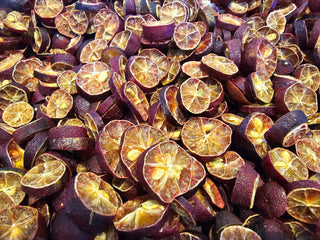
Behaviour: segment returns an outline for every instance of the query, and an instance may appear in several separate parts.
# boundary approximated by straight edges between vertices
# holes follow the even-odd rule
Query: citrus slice
[[[142,24],[146,22],[144,18],[140,15],[129,15],[131,16],[127,16],[124,23],[124,27],[125,29],[129,29],[136,33],[141,38],[143,30],[142,25]]]
[[[71,11],[70,14],[68,21],[70,28],[74,33],[81,35],[85,33],[86,32],[89,25],[89,21],[85,12],[80,10],[76,10]]]
[[[166,77],[161,81],[162,85],[166,85],[172,82],[176,79],[180,72],[181,68],[180,62],[176,60],[171,60],[168,69],[168,73]]]
[[[125,101],[132,112],[137,118],[140,121],[147,121],[148,117],[148,114],[149,104],[144,93],[143,92],[134,82],[127,82],[122,85],[122,91],[124,98]]]
[[[213,204],[221,209],[224,209],[225,204],[223,199],[215,183],[211,179],[207,177],[204,182],[203,187],[204,190],[208,195],[210,199]]]
[[[28,194],[30,203],[30,198],[34,198],[34,202],[39,199],[49,196],[63,189],[69,177],[66,166],[60,161],[50,161],[45,163],[39,164],[30,169],[21,179],[21,185],[24,192]]]
[[[125,30],[120,32],[119,32],[116,34],[110,43],[110,47],[117,47],[123,50],[126,55],[129,56],[133,55],[139,49],[140,45],[140,37],[132,31],[128,29]]]
[[[205,170],[201,163],[200,163],[194,158],[189,155],[186,151],[173,141],[164,141],[147,150],[143,158],[140,158],[138,162],[138,167],[140,182],[143,182],[149,191],[156,195],[162,202],[169,203],[173,201],[177,197],[188,192],[191,188],[193,189],[205,178]],[[197,169],[197,174],[193,175],[192,170],[194,165],[200,166]]]
[[[204,79],[208,77],[209,76],[206,72],[201,69],[201,65],[202,65],[200,61],[188,61],[184,63],[183,63],[181,67],[182,68],[182,72],[188,76],[192,78]]]
[[[297,52],[294,49],[287,46],[283,46],[285,47],[278,47],[278,52],[279,52],[278,56],[278,60],[284,60],[288,61],[294,66],[298,66],[299,64],[299,56]]]
[[[108,43],[106,40],[102,39],[95,39],[97,40],[93,40],[86,45],[82,50],[80,56],[80,61],[83,63],[87,63],[99,61],[101,58],[102,51],[107,47],[108,47]]]
[[[155,88],[158,84],[160,80],[159,70],[158,66],[150,57],[146,56],[142,56],[138,55],[139,56],[134,56],[130,57],[126,66],[126,72],[125,70],[126,79],[127,81],[131,81],[136,83],[143,91],[149,91]]]
[[[248,78],[251,88],[252,91],[254,95],[257,100],[262,102],[263,103],[269,103],[272,101],[274,93],[273,86],[272,82],[270,78],[264,74],[259,72],[254,72],[249,75]]]
[[[4,210],[0,212],[0,238],[4,240],[22,239],[29,240],[39,238],[46,238],[46,227],[44,219],[41,216],[36,208],[28,206],[23,206],[17,205],[17,206]]]
[[[193,114],[200,114],[208,109],[210,104],[210,91],[207,85],[202,81],[196,78],[189,78],[183,82],[180,86],[178,95],[183,107],[184,108],[188,111]]]
[[[316,113],[318,108],[318,104],[316,92],[311,89],[302,83],[298,82],[291,85],[285,87],[281,89],[275,93],[275,102],[279,109],[283,113],[295,110],[302,110],[307,117]]]
[[[26,60],[21,60],[15,64],[12,74],[12,76],[13,80],[27,87],[29,91],[34,92],[38,89],[38,79],[34,77],[34,69],[38,69],[43,67],[41,62],[39,59],[35,58],[31,58]]]
[[[110,42],[117,32],[121,31],[122,27],[122,21],[121,21],[116,13],[107,9],[101,9],[94,19],[94,25],[96,29],[96,32],[95,39],[103,39],[107,41],[108,42]],[[99,15],[100,11],[101,13],[102,11],[106,13]],[[101,16],[101,15],[105,15],[106,16]]]
[[[104,63],[99,61],[100,62],[95,62],[89,63],[81,67],[76,76],[76,84],[86,96],[93,98],[97,98],[101,99],[105,97],[110,94],[109,81],[112,76],[112,70],[108,65]]]
[[[268,41],[274,45],[276,45],[279,41],[280,37],[280,33],[275,29],[269,26],[263,26],[256,31],[255,31],[254,35],[258,38],[262,37],[267,39]]]
[[[292,152],[286,149],[282,148],[275,148],[270,150],[262,162],[262,165],[269,176],[281,183],[286,183],[301,180],[307,180],[309,175],[307,167],[305,162]]]
[[[206,118],[200,117],[194,117],[187,121],[184,125],[181,132],[181,137],[183,143],[190,152],[198,157],[203,160],[214,157],[220,156],[230,147],[232,131],[230,127],[224,123],[219,120],[215,119]]]
[[[315,65],[308,63],[304,64],[302,64],[297,67],[293,73],[293,76],[297,78],[301,81],[307,86],[311,88],[311,89],[315,91],[319,88],[320,82],[320,74],[319,70]]]
[[[9,140],[6,144],[3,144],[4,150],[3,148],[2,157],[2,163],[3,163],[5,167],[11,167],[20,169],[24,170],[24,149],[19,146],[13,139]]]
[[[273,11],[268,14],[266,21],[267,26],[268,26],[277,30],[280,34],[284,32],[286,25],[286,18],[284,14],[281,11],[277,10],[275,11]]]
[[[20,181],[23,175],[23,173],[13,169],[1,169],[0,172],[0,188],[1,202],[0,209],[2,210],[6,208],[18,205],[24,200],[25,196],[25,192],[22,190]]]
[[[141,154],[147,149],[152,146],[168,139],[166,135],[160,130],[156,128],[146,125],[142,124],[130,127],[123,133],[120,149],[120,153],[121,161],[129,172],[132,178],[136,181],[138,181],[137,170],[138,172],[137,165],[138,159]]]
[[[120,148],[121,138],[123,134],[128,128],[134,126],[131,122],[124,120],[113,120],[106,124],[99,134],[98,140],[96,144],[96,149],[98,153],[100,165],[114,176],[118,178],[127,178],[127,174],[123,165],[120,160]]]
[[[95,110],[91,109],[84,115],[84,122],[85,126],[87,129],[87,133],[90,138],[94,138],[96,141],[99,132],[104,126],[105,125],[102,118],[101,117]]]
[[[268,142],[271,146],[278,146],[289,147],[295,144],[297,140],[302,139],[306,135],[309,130],[307,123],[307,119],[304,113],[300,110],[294,110],[283,115],[279,118],[277,120],[270,129],[266,132],[265,137]]]
[[[201,61],[205,68],[204,69],[206,72],[220,80],[225,80],[232,77],[233,76],[237,73],[239,69],[238,68],[231,60],[225,57],[217,55],[213,53],[209,53],[211,54],[204,55],[201,60]]]
[[[3,78],[4,77],[6,76],[11,77],[13,68],[16,63],[24,58],[24,55],[21,53],[15,53],[4,59],[0,61],[0,72]]]
[[[295,143],[296,151],[297,154],[301,160],[305,162],[308,169],[314,172],[319,173],[320,173],[320,149],[320,145],[314,141],[310,139],[300,139]]]
[[[50,98],[47,105],[47,113],[48,117],[52,118],[61,119],[67,116],[70,110],[72,109],[73,105],[73,99],[71,95],[72,94],[70,94],[64,90],[60,89],[59,89],[55,91],[54,91],[50,97]]]
[[[2,116],[3,121],[12,127],[19,127],[28,123],[33,119],[34,115],[34,110],[32,106],[27,102],[21,101],[13,103],[12,103],[7,106],[4,110]]]
[[[41,18],[46,19],[52,19],[54,18],[63,11],[64,7],[64,4],[62,0],[54,0],[50,1],[36,0],[34,3],[34,10],[37,15]]]
[[[56,16],[54,21],[55,23],[55,25],[59,33],[70,38],[74,38],[76,35],[72,30],[69,25],[69,20],[71,13],[69,12],[65,12]]]
[[[214,177],[218,179],[225,180],[230,180],[236,178],[241,167],[245,165],[245,161],[244,160],[237,152],[233,151],[227,151],[222,155],[206,162],[206,167],[209,173]]]
[[[168,122],[161,106],[159,101],[157,101],[150,106],[149,111],[149,115],[148,124],[163,131],[167,136],[168,138],[172,137],[173,134],[175,130],[175,127],[174,127],[170,124]]]
[[[178,86],[174,85],[169,85],[162,88],[159,93],[159,98],[163,111],[167,118],[169,122],[173,124],[175,126],[180,126],[184,124],[186,122],[187,118],[186,114],[184,113],[183,112],[179,106],[179,101],[178,103],[177,95],[179,90]]]
[[[77,93],[76,82],[76,75],[77,75],[74,71],[70,70],[65,70],[67,71],[62,72],[58,77],[56,81],[60,89],[64,90],[69,93],[71,94],[75,94]]]
[[[201,40],[201,35],[199,30],[196,25],[190,22],[181,22],[175,26],[173,37],[174,40],[177,46],[182,50],[192,50],[196,48],[199,44]]]
[[[170,64],[168,59],[167,56],[157,49],[153,48],[148,48],[150,49],[144,49],[139,52],[139,56],[145,56],[150,58],[153,62],[157,64],[159,71],[159,77],[160,81],[164,79],[167,75],[169,70]]]
[[[28,102],[28,98],[27,91],[22,88],[23,87],[16,86],[12,84],[7,84],[1,87],[0,88],[0,109],[3,110],[9,105],[12,103],[17,102],[23,101],[24,102]]]
[[[227,14],[219,14],[218,19],[217,17],[217,22],[222,28],[230,31],[234,31],[240,26],[244,23],[244,21],[243,19],[231,14],[225,13]]]
[[[172,21],[172,20],[177,24],[181,22],[185,22],[188,20],[189,16],[188,8],[186,4],[180,1],[174,1],[162,5],[161,9],[159,11],[159,19],[162,21]]]
[[[288,221],[290,222],[285,222],[285,225],[289,227],[295,236],[297,240],[302,240],[306,239],[315,240],[316,238],[316,237],[315,233],[310,230],[307,226],[302,223],[298,221]]]
[[[120,232],[129,236],[141,236],[145,234],[149,235],[160,230],[165,221],[165,214],[168,209],[168,205],[164,205],[149,196],[142,196],[128,201],[124,204],[118,209],[113,223],[116,229]]]
[[[14,32],[22,33],[27,32],[31,18],[29,17],[23,16],[20,12],[16,11],[12,11],[10,12],[9,12],[5,19],[3,21],[4,26]]]
[[[244,62],[248,67],[254,71],[257,71],[265,73],[266,75],[270,77],[274,72],[276,68],[277,58],[277,51],[276,47],[265,38],[258,38],[246,43],[244,50]]]
[[[320,201],[320,190],[315,188],[299,188],[289,192],[287,195],[287,212],[294,218],[305,223],[310,224],[318,224],[320,217],[319,211]]]

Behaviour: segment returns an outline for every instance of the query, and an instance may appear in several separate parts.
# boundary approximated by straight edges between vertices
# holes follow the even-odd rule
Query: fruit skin
[[[250,228],[257,233],[258,233],[262,240],[269,240],[273,239],[282,240],[294,240],[295,236],[294,235],[289,227],[279,220],[275,219],[268,219],[261,216],[257,217],[254,221],[250,223],[249,228]]]
[[[269,219],[274,219],[278,218],[283,215],[286,211],[287,202],[286,199],[286,193],[284,188],[276,182],[275,181],[271,181],[266,183],[262,186],[257,189],[257,191],[255,199],[255,206],[258,210],[258,212],[262,214],[265,217]]]
[[[94,239],[94,236],[86,231],[80,229],[70,218],[66,213],[60,212],[59,211],[54,213],[51,220],[50,225],[50,239],[53,240],[73,239],[90,240]]]
[[[256,193],[256,188],[258,184],[263,184],[262,180],[260,178],[259,174],[255,171],[251,165],[247,164],[245,164],[239,171],[238,176],[236,179],[236,181],[232,191],[231,199],[231,203],[237,205],[252,209],[251,208],[254,206],[254,197]]]
[[[264,135],[268,143],[273,147],[279,146],[283,146],[283,141],[286,135],[292,130],[300,125],[304,123],[307,123],[307,118],[303,111],[299,110],[295,110],[283,115],[274,122],[274,123],[267,131]],[[302,135],[301,138],[303,137]]]

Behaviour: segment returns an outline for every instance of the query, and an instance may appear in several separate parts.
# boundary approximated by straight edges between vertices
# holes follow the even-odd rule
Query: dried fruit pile
[[[9,1],[5,0],[0,12],[0,239],[98,240],[103,239],[186,239],[315,240],[320,238],[320,114],[318,105],[320,78],[320,0],[127,0],[123,1],[83,0],[35,0]]]

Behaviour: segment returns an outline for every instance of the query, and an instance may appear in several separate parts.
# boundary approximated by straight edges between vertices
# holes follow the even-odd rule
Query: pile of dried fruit
[[[320,79],[320,4],[319,0],[117,0],[32,0],[16,1],[4,0],[0,14],[0,239],[100,240],[105,239],[168,239],[221,240],[225,239],[268,240],[315,240],[320,238],[320,123],[318,103]]]

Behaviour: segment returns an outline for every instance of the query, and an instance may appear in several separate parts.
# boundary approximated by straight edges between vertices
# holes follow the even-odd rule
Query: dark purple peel
[[[218,236],[223,229],[228,226],[238,225],[242,225],[242,222],[233,212],[225,210],[221,210],[223,211],[219,211],[216,216],[214,221],[214,225],[210,228],[213,230],[210,230],[213,234],[214,235]]]
[[[189,203],[190,202],[194,209],[197,223],[202,224],[210,222],[214,221],[213,220],[216,216],[218,211],[216,209],[214,205],[211,200],[207,194],[203,189],[199,189],[195,194],[188,198]]]
[[[17,143],[22,145],[28,142],[36,133],[49,129],[49,128],[53,126],[44,118],[39,118],[15,130],[12,134],[12,136]]]
[[[291,229],[282,222],[280,220],[274,219],[268,219],[261,216],[260,216],[250,223],[248,227],[257,233],[258,233],[262,240],[274,239],[285,240],[294,240],[295,238],[294,234],[292,233]]]
[[[142,24],[143,32],[143,37],[149,41],[152,42],[157,42],[164,41],[170,39],[173,35],[175,25],[174,21],[168,21],[170,22],[164,21],[155,21],[151,22],[146,22]]]
[[[89,233],[86,231],[80,229],[74,221],[70,219],[70,217],[66,213],[58,211],[54,213],[50,222],[50,239],[55,240],[59,240],[67,238],[67,239],[71,239],[75,238],[76,239],[89,240],[93,239],[93,235]]]
[[[255,200],[255,204],[254,204],[258,211],[260,213],[265,217],[270,219],[274,219],[278,218],[283,215],[286,211],[287,202],[286,201],[286,193],[284,188],[276,182],[272,181],[266,183],[262,186],[258,188],[256,193]]]
[[[169,85],[171,86],[166,86],[161,89],[159,93],[159,99],[164,112],[169,122],[175,126],[179,126],[183,125],[186,121],[187,118],[185,114],[180,108],[179,105],[177,98],[177,94],[179,89],[178,86],[174,85]],[[175,109],[173,107],[177,106]]]
[[[77,126],[59,125],[61,126],[53,127],[49,130],[49,137],[52,141],[52,139],[61,138],[70,138],[75,137],[73,138],[80,137],[88,137],[87,135],[87,131],[85,127]]]
[[[197,223],[196,224],[197,218],[197,214],[196,210],[192,204],[187,199],[182,196],[179,197],[178,197],[171,203],[170,204],[170,209],[179,215],[181,224],[186,228],[189,229],[195,227]]]
[[[296,133],[296,137],[292,140],[296,140],[294,141],[290,141],[290,143],[285,141],[286,136],[292,131],[293,131],[302,125],[307,123],[307,118],[305,114],[300,110],[295,110],[290,112],[283,115],[274,122],[274,123],[268,130],[265,134],[265,138],[270,145],[274,147],[277,146],[289,147],[293,145],[294,145],[295,141],[299,139],[304,137],[307,132],[307,128],[301,128],[301,130],[300,131]]]
[[[123,94],[124,98],[125,101],[128,107],[137,118],[140,122],[147,121],[148,119],[148,112],[149,104],[143,91],[133,82],[126,82],[121,86],[121,90]]]
[[[25,169],[29,169],[34,166],[34,163],[37,157],[43,153],[47,150],[48,137],[48,133],[47,131],[43,131],[38,133],[26,144],[24,155],[24,161],[23,159],[24,164]]]
[[[262,180],[260,178],[259,174],[248,164],[247,164],[241,168],[236,179],[236,181],[232,191],[231,202],[233,204],[249,208],[253,208],[255,200],[256,191],[259,186],[259,185],[263,184]]]
[[[320,183],[316,181],[312,180],[299,180],[301,181],[296,181],[290,182],[284,186],[286,192],[288,193],[292,191],[293,190],[301,188],[313,188],[320,189]]]

